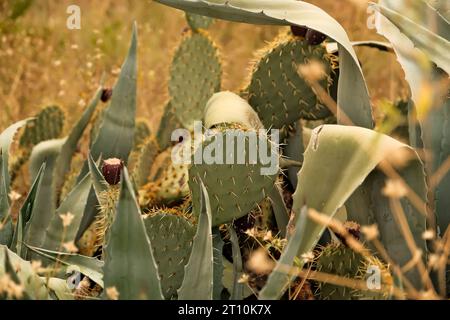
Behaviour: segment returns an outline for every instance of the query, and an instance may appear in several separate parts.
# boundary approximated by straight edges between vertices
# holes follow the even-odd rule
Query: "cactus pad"
[[[375,257],[369,256],[369,260],[359,253],[354,252],[351,248],[339,243],[331,243],[322,249],[316,263],[318,271],[328,274],[356,280],[365,280],[368,274],[368,267],[373,266],[377,267],[381,272],[381,285],[392,285],[392,279],[387,266]],[[321,282],[319,285],[320,298],[326,300],[352,300],[367,299],[380,300],[387,299],[386,292],[378,291],[360,290],[343,286],[339,286],[331,283]]]
[[[150,129],[146,120],[142,119],[138,119],[136,122],[135,131],[134,144],[135,148],[137,148],[141,146],[150,135],[151,133]]]
[[[33,146],[43,141],[48,140],[59,138],[61,136],[64,124],[65,115],[61,108],[57,106],[48,106],[41,111],[36,117],[35,119],[28,121],[25,129],[22,135],[21,135],[19,143],[21,147],[28,147]]]
[[[255,109],[266,128],[282,129],[301,118],[312,120],[325,118],[331,114],[326,106],[322,105],[316,95],[308,84],[299,74],[297,70],[298,66],[306,64],[310,61],[315,60],[323,63],[325,76],[319,83],[328,91],[331,80],[330,74],[332,73],[331,60],[324,46],[310,46],[302,39],[289,33],[281,35],[272,43],[260,52],[260,57],[253,69],[250,82],[245,92],[248,96],[249,103]]]
[[[157,263],[161,282],[162,291],[166,299],[171,299],[176,297],[177,290],[181,286],[184,276],[184,268],[189,260],[192,247],[192,243],[196,230],[195,226],[185,217],[181,215],[174,209],[162,209],[150,214],[144,218],[144,222],[151,244],[156,263]]]
[[[213,163],[209,164],[200,156],[203,160],[200,164],[195,163],[196,154],[194,155],[194,161],[189,170],[189,185],[192,195],[194,207],[194,213],[200,200],[199,187],[200,181],[200,177],[209,192],[213,220],[212,225],[216,226],[221,224],[230,222],[249,213],[259,202],[267,196],[273,186],[278,172],[270,175],[263,175],[260,170],[267,167],[261,163],[259,156],[254,163],[249,161],[249,157],[245,156],[244,162],[239,160],[236,156],[243,152],[244,156],[250,154],[249,146],[255,146],[248,136],[243,135],[245,146],[245,150],[237,150],[238,143],[235,139],[235,148],[233,161],[222,160],[223,164]],[[210,148],[219,140],[226,141],[228,135],[236,134],[236,132],[245,132],[242,130],[233,130],[221,131],[221,129],[217,129],[215,135],[210,139],[205,140],[201,148],[196,149],[196,153],[201,152]],[[223,143],[216,151],[222,152],[223,156],[231,152],[226,150],[227,143]],[[270,143],[267,144],[268,149],[275,147]],[[256,149],[260,150],[261,146],[259,142]],[[267,151],[267,149],[263,151],[267,154],[273,150]]]
[[[206,29],[211,25],[214,20],[212,18],[196,14],[194,14],[186,12],[186,19],[190,27],[193,31],[195,31],[199,29]]]
[[[197,33],[190,33],[184,38],[173,59],[169,84],[169,91],[171,99],[171,103],[174,109],[174,113],[185,128],[192,129],[194,121],[202,119],[204,108],[207,102],[212,95],[220,90],[221,84],[221,64],[217,53],[217,49],[206,33],[200,31]]]

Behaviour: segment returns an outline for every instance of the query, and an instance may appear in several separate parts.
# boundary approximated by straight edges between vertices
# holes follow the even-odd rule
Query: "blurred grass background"
[[[73,123],[93,94],[99,83],[102,74],[106,73],[107,86],[113,85],[129,44],[132,22],[137,20],[139,29],[138,115],[147,118],[153,130],[157,128],[163,105],[168,100],[167,81],[172,56],[186,26],[183,12],[169,8],[151,1],[125,0],[34,0],[24,15],[13,21],[7,18],[11,13],[11,2],[25,0],[0,0],[0,130],[17,120],[34,115],[42,106],[55,103],[65,108],[69,123]],[[210,29],[211,35],[221,50],[224,67],[223,90],[238,90],[247,76],[247,71],[255,51],[274,38],[279,31],[279,27],[258,26],[218,21]],[[374,105],[378,111],[376,115],[378,119],[383,119],[382,105],[385,100],[393,101],[406,94],[406,86],[403,73],[394,55],[367,48],[356,49],[362,64]],[[339,21],[347,31],[351,40],[382,40],[374,31],[367,28],[367,14],[363,0],[315,0],[310,2],[318,5]],[[81,7],[81,30],[66,29],[67,7],[73,3]]]

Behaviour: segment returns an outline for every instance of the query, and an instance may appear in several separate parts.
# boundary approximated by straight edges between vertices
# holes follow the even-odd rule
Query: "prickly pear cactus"
[[[36,118],[28,122],[24,131],[20,138],[19,143],[21,147],[28,147],[33,146],[43,141],[58,138],[60,137],[63,129],[65,117],[64,113],[60,107],[55,105],[53,106],[49,106],[43,109],[36,117]]]
[[[130,157],[131,162],[130,166],[134,167],[132,173],[134,180],[139,187],[147,183],[150,173],[151,168],[154,160],[158,154],[159,150],[158,143],[154,137],[149,137],[142,143],[140,148],[132,153]]]
[[[206,29],[212,24],[214,20],[212,18],[196,14],[188,13],[186,13],[186,19],[190,27],[193,31],[195,31],[199,29]]]
[[[332,64],[331,56],[327,53],[325,45],[311,46],[301,37],[294,36],[290,31],[281,35],[261,51],[251,73],[250,82],[244,92],[248,99],[250,105],[255,109],[266,128],[282,129],[302,118],[312,120],[325,118],[331,114],[328,108],[322,104],[311,88],[298,72],[298,67],[311,61],[315,60],[323,64],[324,77],[318,82],[328,91],[331,84]]]
[[[43,141],[59,138],[61,137],[64,125],[65,115],[63,111],[60,107],[54,105],[43,108],[32,120],[28,121],[19,139],[19,144],[17,152],[13,156],[10,166],[11,177],[11,181],[14,181],[15,177],[22,166],[29,158],[33,147]]]
[[[162,291],[166,299],[171,299],[176,298],[177,291],[180,287],[183,281],[184,275],[184,268],[189,260],[192,247],[192,241],[195,235],[196,229],[189,219],[176,209],[159,209],[144,217],[144,222],[151,244],[153,250],[153,254],[157,265],[161,282]]]
[[[202,119],[205,105],[208,100],[214,93],[219,91],[221,86],[221,63],[218,54],[217,49],[212,41],[204,31],[200,30],[194,33],[190,31],[186,34],[173,59],[171,70],[169,85],[169,91],[171,99],[171,103],[175,114],[178,119],[185,128],[192,129],[194,121]]]
[[[252,130],[247,129],[238,124],[228,124],[214,129],[211,138],[205,140],[195,153],[193,163],[189,169],[189,185],[192,195],[194,209],[200,200],[199,187],[201,178],[209,193],[214,226],[230,222],[249,213],[255,206],[265,198],[273,187],[278,173],[278,162],[271,165],[275,165],[274,171],[266,174],[263,169],[268,167],[262,163],[260,158],[252,161],[246,156],[255,151],[259,154],[270,154],[276,146],[272,145],[265,135],[259,138],[258,146],[253,150],[249,149],[256,146],[251,141],[252,137],[245,134],[251,132],[257,134]],[[231,145],[223,142],[229,139],[235,139],[235,148],[232,155],[233,159],[227,159],[231,151],[224,146]],[[220,154],[221,159],[210,155],[209,160],[202,156],[201,152],[210,153],[213,149],[216,155]],[[244,151],[237,147],[240,142],[246,147]],[[201,163],[196,163],[195,158],[202,159]],[[210,163],[211,158],[215,159]]]
[[[188,182],[189,178],[188,173],[188,165],[174,163],[171,158],[172,156],[173,146],[156,157],[152,167],[150,170],[150,182],[143,186],[143,187],[140,191],[140,202],[141,206],[145,207],[157,205],[172,205],[175,203],[181,202],[189,193],[189,189]]]
[[[95,236],[95,247],[93,251],[101,247],[105,248],[104,247],[108,241],[108,235],[110,228],[113,224],[116,212],[117,200],[118,202],[120,189],[118,185],[111,185],[104,191],[99,195],[100,210],[94,222]]]
[[[368,261],[360,254],[355,252],[350,248],[340,243],[333,242],[322,249],[316,261],[317,271],[329,274],[356,280],[365,280],[372,274],[369,269],[376,267],[380,272],[382,285],[388,285],[392,284],[392,279],[387,266],[375,257],[371,256]],[[365,291],[353,288],[346,287],[324,282],[319,282],[318,294],[322,300],[357,300],[364,299],[383,300],[388,298],[388,294],[382,291]]]

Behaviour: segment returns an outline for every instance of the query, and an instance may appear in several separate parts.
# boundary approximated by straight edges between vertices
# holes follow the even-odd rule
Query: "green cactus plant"
[[[301,65],[316,61],[320,63],[323,69],[318,71],[324,72],[321,79],[317,79],[327,92],[331,84],[331,76],[333,72],[333,64],[336,64],[332,55],[328,54],[324,45],[314,46],[308,44],[303,38],[295,36],[290,31],[282,34],[259,53],[251,73],[251,78],[244,92],[251,106],[255,109],[266,128],[286,129],[300,118],[311,120],[323,119],[330,115],[329,109],[320,102],[320,100],[304,78],[299,74],[297,68]]]
[[[184,212],[179,212],[179,209],[156,209],[144,217],[144,224],[152,246],[153,252],[160,276],[163,295],[167,299],[174,299],[177,295],[177,290],[181,287],[184,277],[184,269],[189,259],[192,248],[192,242],[195,234],[196,228]]]
[[[19,139],[19,144],[17,153],[13,158],[10,165],[11,181],[14,181],[20,169],[29,159],[33,147],[41,142],[48,140],[60,138],[62,134],[64,126],[65,116],[64,111],[58,106],[52,105],[42,109],[35,117],[35,118],[27,122]]]
[[[204,31],[200,30],[197,32],[188,32],[184,37],[174,56],[171,68],[169,84],[169,91],[174,114],[185,128],[192,129],[194,120],[201,120],[203,116],[203,109],[211,95],[220,90],[221,84],[221,65],[216,46]]]
[[[380,285],[385,286],[392,284],[392,278],[389,272],[388,266],[375,257],[367,258],[348,247],[339,243],[330,243],[319,251],[318,256],[315,261],[316,270],[329,275],[334,275],[353,280],[366,280],[368,272],[368,267],[374,268],[378,268],[381,279]],[[381,288],[377,291],[365,291],[354,288],[345,287],[325,282],[319,282],[318,291],[318,296],[323,300],[356,300],[363,299],[384,300],[388,299],[389,295],[386,291],[382,291]]]

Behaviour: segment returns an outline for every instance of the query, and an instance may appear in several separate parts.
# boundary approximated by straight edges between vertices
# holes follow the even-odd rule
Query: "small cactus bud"
[[[104,88],[102,91],[101,97],[101,101],[105,103],[111,98],[112,94],[112,89],[110,88]]]
[[[306,40],[309,45],[318,45],[322,43],[327,37],[327,36],[317,31],[310,29],[308,29],[308,30],[305,37]]]
[[[110,185],[115,185],[119,183],[121,177],[121,173],[123,169],[123,161],[117,158],[111,158],[103,161],[102,172],[105,179]]]
[[[307,33],[308,29],[307,27],[301,26],[291,26],[291,31],[294,36],[301,37],[305,37]]]

